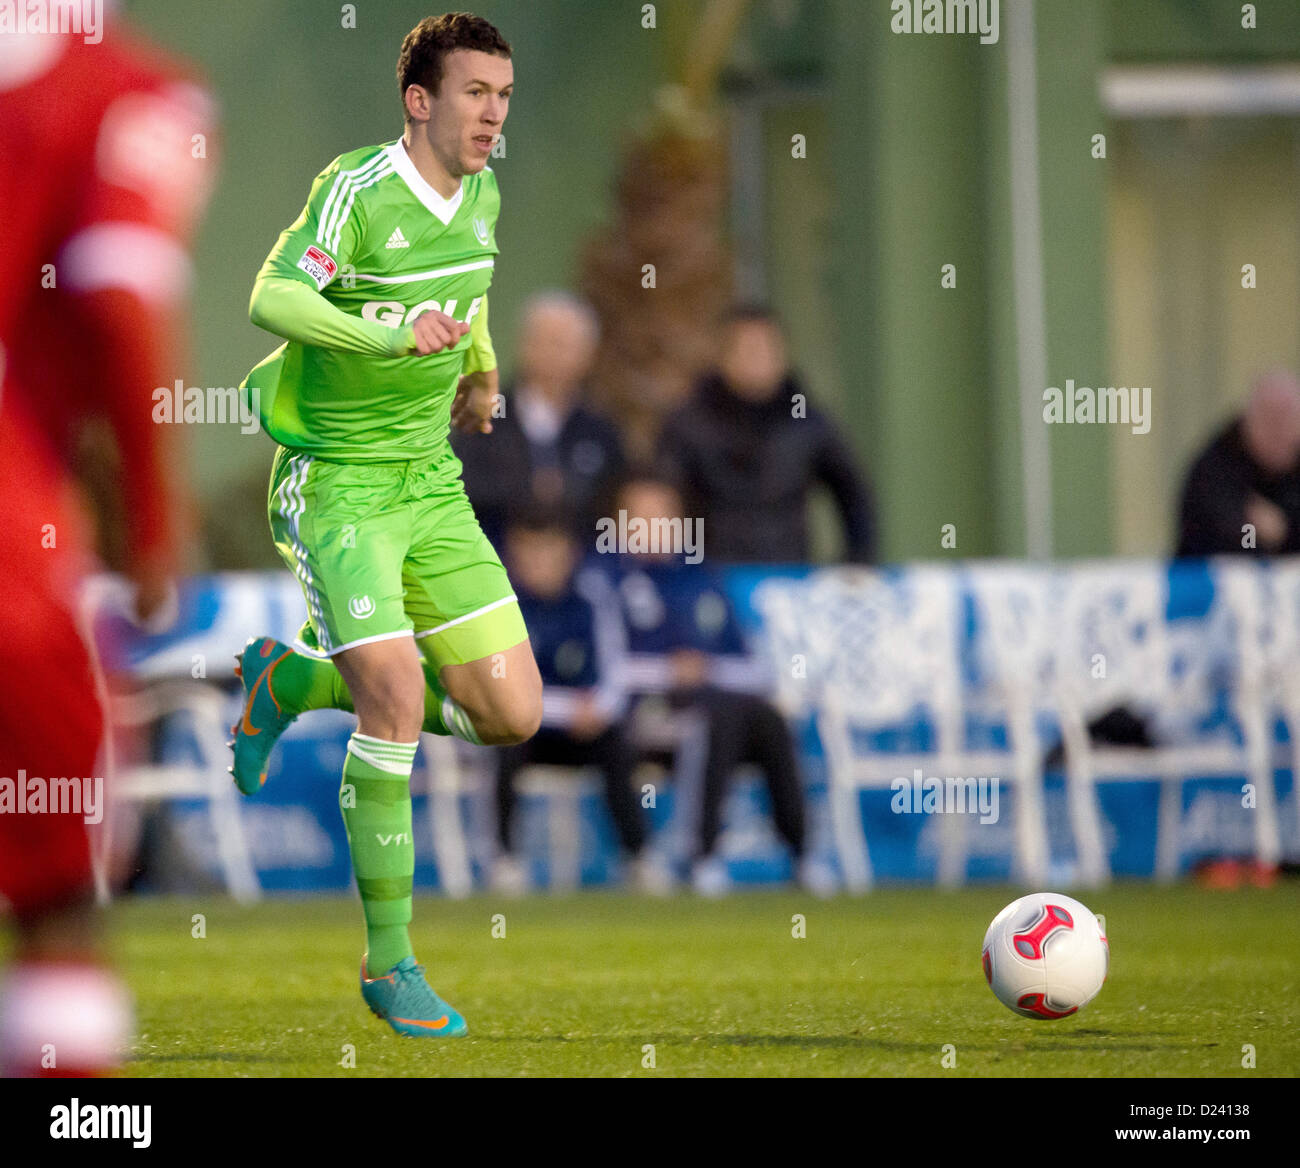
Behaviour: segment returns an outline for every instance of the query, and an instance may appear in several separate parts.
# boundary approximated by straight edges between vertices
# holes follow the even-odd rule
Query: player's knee
[[[505,746],[519,744],[533,737],[540,727],[542,712],[540,688],[535,694],[530,693],[504,707],[493,711],[480,729],[480,735],[486,745]]]
[[[541,707],[539,701],[535,709],[531,707],[526,709],[511,711],[505,715],[499,727],[499,745],[517,745],[530,739],[537,733],[541,723]]]
[[[540,691],[533,701],[518,713],[510,728],[517,737],[516,741],[524,742],[536,735],[541,726],[542,714],[542,704]]]
[[[354,702],[363,732],[392,741],[412,741],[417,738],[424,718],[424,691],[422,674],[415,676],[394,674],[376,679],[366,689],[364,695],[354,694]]]

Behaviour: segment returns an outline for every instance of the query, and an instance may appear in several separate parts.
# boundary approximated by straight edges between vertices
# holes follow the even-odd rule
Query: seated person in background
[[[620,436],[612,421],[583,404],[584,384],[594,360],[599,334],[595,315],[585,302],[562,292],[537,295],[526,304],[518,351],[518,378],[513,388],[505,389],[490,435],[453,433],[452,445],[464,465],[463,482],[486,535],[499,548],[510,516],[530,501],[552,506],[562,500],[585,530],[590,530],[600,497],[624,466]]]
[[[807,403],[805,391],[788,365],[783,334],[774,316],[765,308],[749,306],[733,309],[723,323],[719,341],[720,367],[701,381],[690,401],[667,420],[660,438],[658,460],[681,483],[689,509],[704,518],[712,562],[796,563],[810,560],[808,506],[813,488],[820,482],[830,490],[843,525],[845,561],[867,563],[874,557],[874,524],[871,498],[854,456],[832,419]]]
[[[604,570],[619,597],[627,639],[625,674],[643,717],[665,700],[674,712],[694,711],[706,732],[702,749],[678,748],[674,765],[683,799],[698,789],[698,832],[691,879],[699,894],[724,895],[730,884],[725,864],[716,854],[724,800],[732,773],[743,763],[760,767],[770,792],[775,826],[792,852],[799,881],[817,894],[831,891],[833,877],[826,867],[804,857],[805,827],[802,786],[792,736],[784,718],[765,695],[769,680],[767,671],[749,654],[730,603],[711,570],[695,557],[690,537],[676,553],[663,548],[657,553],[635,549],[629,537],[627,551],[597,557],[596,567]],[[613,509],[621,524],[625,513],[629,533],[637,523],[666,532],[671,521],[679,522],[678,532],[699,531],[693,520],[683,520],[682,497],[673,482],[653,472],[633,471],[622,481]]]
[[[1244,411],[1220,431],[1192,465],[1183,490],[1177,556],[1192,557],[1260,551],[1275,554],[1300,553],[1300,382],[1290,371],[1278,369],[1257,379]]]
[[[514,854],[513,823],[516,796],[513,782],[522,768],[536,764],[598,768],[604,778],[606,798],[635,886],[654,894],[670,890],[671,878],[655,859],[643,854],[646,835],[641,809],[632,787],[633,754],[622,732],[626,701],[620,674],[622,632],[616,602],[601,577],[593,574],[574,580],[579,551],[567,513],[535,504],[519,512],[506,527],[505,557],[543,681],[543,715],[540,731],[525,743],[499,749],[497,783],[500,856],[493,870],[493,886],[504,892],[523,892],[528,876]]]

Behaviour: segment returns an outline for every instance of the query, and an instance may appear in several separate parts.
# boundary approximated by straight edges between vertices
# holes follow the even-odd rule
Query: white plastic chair
[[[1052,699],[1056,660],[1055,624],[1053,620],[1054,572],[1049,568],[1017,562],[989,562],[966,566],[963,579],[975,606],[974,656],[979,672],[978,697],[982,711],[1002,720],[1008,740],[1006,767],[1016,795],[1015,848],[1018,873],[1028,884],[1040,884],[1050,867],[1042,767],[1046,745],[1039,731],[1039,719],[1054,714]],[[1069,801],[1075,837],[1097,833],[1097,824]]]
[[[448,736],[422,733],[423,780],[428,797],[427,812],[440,885],[448,897],[459,900],[474,891],[466,834],[461,813],[460,798],[472,787],[461,764],[456,740]]]
[[[1300,558],[1270,560],[1255,568],[1257,587],[1252,591],[1238,590],[1238,607],[1248,616],[1243,626],[1254,633],[1253,641],[1260,655],[1254,662],[1259,672],[1260,704],[1264,711],[1266,730],[1271,740],[1271,716],[1275,711],[1280,714],[1288,732],[1294,820],[1292,827],[1296,848],[1300,850]],[[1277,820],[1277,857],[1283,854],[1281,816]],[[1272,813],[1276,815],[1276,793],[1270,784],[1268,799]],[[1265,838],[1260,853],[1267,854],[1272,841]]]
[[[218,676],[198,679],[187,676],[191,658],[186,654],[183,674],[162,662],[135,673],[138,690],[124,695],[110,692],[93,636],[96,616],[102,612],[129,612],[130,590],[124,581],[101,575],[85,582],[80,602],[83,637],[89,649],[98,697],[107,717],[100,759],[106,774],[110,808],[115,804],[173,798],[204,799],[217,850],[217,859],[228,891],[237,901],[256,901],[262,894],[241,821],[238,793],[226,771],[229,762],[227,697],[218,683],[223,667],[213,661]],[[114,730],[139,730],[175,714],[189,717],[199,759],[185,763],[126,763],[116,756]],[[110,812],[90,838],[97,899],[105,904],[112,898],[108,870],[112,841]],[[234,676],[227,666],[225,676]]]
[[[1019,813],[1024,827],[1017,834],[1017,866],[1027,881],[1045,875],[1046,837],[1041,818],[1041,795],[1034,786],[1033,771],[1017,772],[1009,751],[968,749],[965,742],[965,718],[957,624],[959,593],[957,573],[947,568],[917,567],[893,577],[867,570],[832,570],[816,575],[805,592],[810,676],[815,690],[816,720],[828,758],[833,828],[846,886],[852,890],[869,890],[874,879],[858,795],[859,789],[889,787],[898,775],[919,770],[925,776],[1000,778],[1012,774],[1024,787]],[[859,733],[899,726],[922,714],[935,728],[935,749],[921,752],[861,752],[854,740]],[[949,815],[942,822],[939,883],[950,886],[964,881],[967,855],[967,816]]]
[[[761,646],[767,659],[775,690],[773,697],[776,705],[787,718],[794,719],[810,714],[816,705],[815,687],[808,677],[808,658],[810,650],[808,630],[808,580],[775,578],[762,581],[754,588],[753,602],[762,619]]]
[[[1102,843],[1096,785],[1101,782],[1160,780],[1156,866],[1157,879],[1172,880],[1178,875],[1182,785],[1189,777],[1248,777],[1255,786],[1260,812],[1255,822],[1257,854],[1262,861],[1273,862],[1277,854],[1270,739],[1262,701],[1258,622],[1262,613],[1253,564],[1216,565],[1216,600],[1207,621],[1195,625],[1189,637],[1180,637],[1166,619],[1169,573],[1162,562],[1079,564],[1065,574],[1060,618],[1061,642],[1056,671],[1057,696],[1072,804],[1076,811],[1081,868],[1087,881],[1098,884],[1109,879],[1109,863]],[[1120,704],[1133,707],[1175,728],[1175,741],[1149,749],[1093,745],[1086,729],[1089,719]],[[1239,744],[1224,736],[1208,740],[1191,732],[1195,714],[1207,710],[1216,663],[1229,669],[1234,711],[1244,741]]]
[[[549,889],[556,892],[568,892],[577,889],[580,883],[582,833],[581,804],[583,798],[603,789],[598,773],[593,768],[540,764],[532,764],[521,769],[515,777],[516,788],[521,794],[541,797],[546,800]]]

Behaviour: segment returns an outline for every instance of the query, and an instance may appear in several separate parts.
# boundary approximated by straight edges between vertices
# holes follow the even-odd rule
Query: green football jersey
[[[484,309],[495,262],[499,192],[491,168],[463,179],[458,194],[445,200],[420,175],[400,140],[343,154],[316,177],[306,206],[296,221],[282,233],[259,274],[293,278],[319,291],[334,307],[365,320],[395,327],[408,325],[422,312],[434,309],[472,325]],[[430,458],[448,440],[450,405],[478,328],[451,349],[425,356],[379,357],[288,341],[250,372],[244,385],[257,389],[262,426],[280,444],[334,462],[365,462]]]

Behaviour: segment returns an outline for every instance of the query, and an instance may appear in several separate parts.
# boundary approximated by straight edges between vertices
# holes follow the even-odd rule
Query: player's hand
[[[462,375],[451,409],[451,425],[457,430],[464,433],[491,433],[495,406],[499,398],[499,378],[497,370]]]
[[[413,326],[415,344],[420,355],[428,355],[454,347],[470,330],[470,324],[459,321],[440,311],[428,310],[415,319]]]

